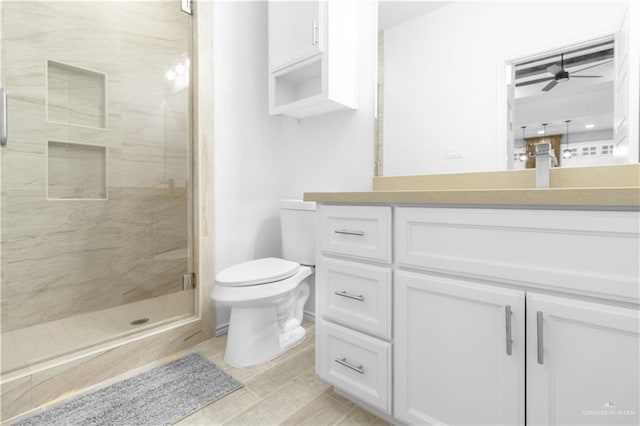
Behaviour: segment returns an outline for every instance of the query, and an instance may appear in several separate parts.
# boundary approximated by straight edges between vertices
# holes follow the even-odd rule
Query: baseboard
[[[229,324],[228,322],[215,327],[214,334],[217,338],[218,337],[227,333],[228,331]]]
[[[312,312],[304,311],[303,318],[305,320],[315,323],[316,319],[316,315],[315,312]]]
[[[228,331],[229,323],[227,322],[225,323],[215,327],[214,333],[216,337],[226,334]],[[315,323],[316,319],[316,317],[315,312],[304,311],[303,318],[304,320]]]

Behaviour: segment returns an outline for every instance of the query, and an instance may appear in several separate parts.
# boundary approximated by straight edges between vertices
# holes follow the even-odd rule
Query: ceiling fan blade
[[[545,78],[530,80],[518,83],[516,83],[516,87],[518,87],[536,84],[552,80],[554,80],[554,77],[547,77],[549,78]]]
[[[545,92],[549,91],[559,83],[555,80],[555,79],[550,82],[544,87],[543,86],[542,91],[546,91]]]
[[[547,71],[555,76],[557,74],[562,71],[562,68],[556,64],[554,64],[546,68],[546,72]]]
[[[572,74],[576,73],[592,68],[602,65],[604,65],[613,62],[613,60],[610,60],[603,62],[592,65],[576,70],[572,72]]]
[[[571,75],[571,78],[600,78],[604,77],[602,75],[598,76],[592,75],[573,75],[573,72]]]

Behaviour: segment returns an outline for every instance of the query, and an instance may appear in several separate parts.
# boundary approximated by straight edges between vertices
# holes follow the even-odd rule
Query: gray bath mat
[[[196,352],[184,357],[101,389],[53,407],[43,412],[15,423],[16,425],[170,425],[189,414],[237,389],[241,388],[242,384]]]

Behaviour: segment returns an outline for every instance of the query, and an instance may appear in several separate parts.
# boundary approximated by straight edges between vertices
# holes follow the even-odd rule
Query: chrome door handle
[[[511,306],[506,304],[505,308],[506,340],[506,354],[510,356],[512,355],[512,320],[511,322],[512,315]]]
[[[363,231],[359,231],[341,230],[334,230],[334,233],[338,234],[351,235],[360,236],[364,236],[364,232]]]
[[[365,371],[362,365],[356,367],[356,366],[348,362],[346,358],[335,358],[335,362],[348,368],[360,374],[364,374],[366,372]]]
[[[544,363],[543,347],[544,343],[543,336],[543,312],[538,310],[536,314],[537,324],[537,360],[538,364],[543,365]]]
[[[313,40],[313,45],[317,45],[318,43],[318,22],[315,20],[314,19],[312,24]]]
[[[0,147],[5,148],[8,144],[8,113],[7,94],[7,90],[4,88],[0,88]]]
[[[364,301],[365,299],[363,295],[354,295],[349,293],[345,291],[340,292],[336,291],[334,294],[339,296],[344,297],[351,299],[360,301]]]

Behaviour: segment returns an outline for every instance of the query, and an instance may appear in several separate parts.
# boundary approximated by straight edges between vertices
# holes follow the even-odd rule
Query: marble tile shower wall
[[[187,200],[189,120],[189,91],[166,78],[168,70],[189,56],[190,17],[180,12],[178,1],[138,2],[21,2],[2,2],[2,76],[10,92],[10,115],[11,147],[2,154],[2,328],[3,332],[181,290],[180,277],[187,269]],[[81,84],[68,84],[68,100],[53,92],[47,115],[47,68],[52,64],[66,64],[72,72],[93,71],[85,80],[93,86],[82,92],[83,79],[68,79]],[[101,78],[106,81],[103,101],[99,101],[100,110],[82,107],[84,100],[94,102]],[[52,71],[52,90],[64,89],[64,65]],[[74,125],[92,120],[97,126]],[[73,149],[95,145],[106,149]],[[83,176],[87,185],[92,191],[83,193]]]

